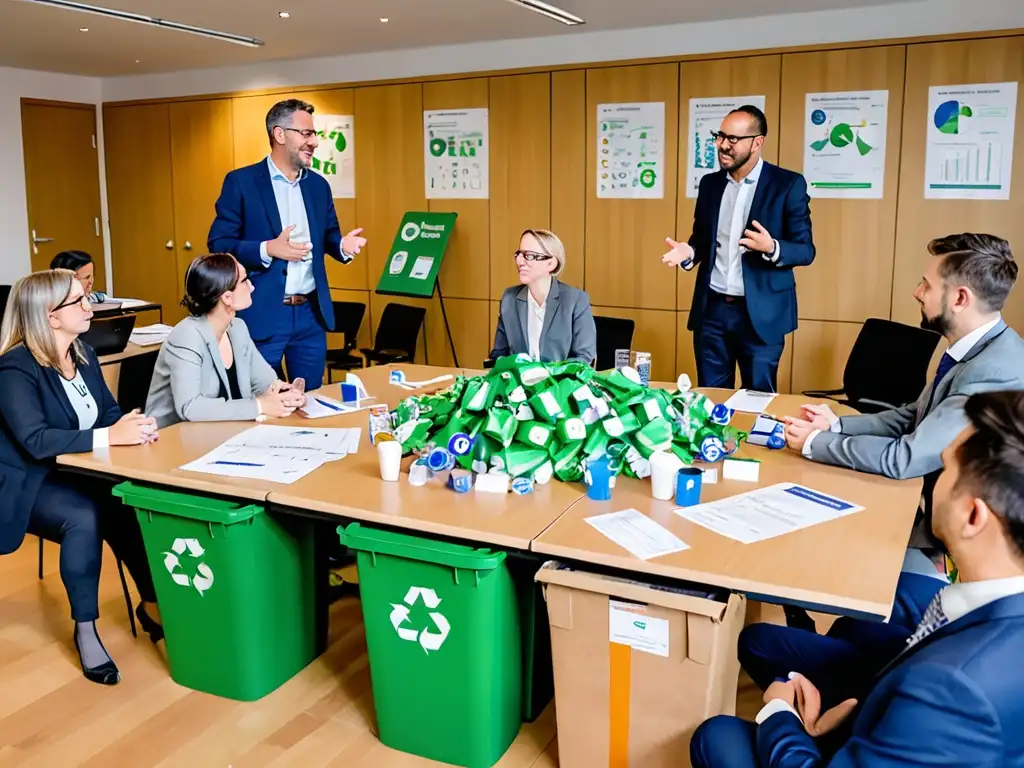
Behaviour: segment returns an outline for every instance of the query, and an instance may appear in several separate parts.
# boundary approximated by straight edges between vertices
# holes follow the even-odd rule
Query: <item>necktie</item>
[[[944,353],[940,361],[932,386],[929,398],[928,410],[930,410],[931,406],[934,401],[936,391],[938,386],[944,377],[957,362],[954,358],[947,353]]]
[[[942,607],[941,597],[946,588],[937,593],[927,608],[922,620],[915,632],[907,641],[907,648],[910,648],[943,626],[950,622]]]

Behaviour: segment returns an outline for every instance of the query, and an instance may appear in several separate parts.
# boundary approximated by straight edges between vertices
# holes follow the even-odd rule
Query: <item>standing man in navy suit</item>
[[[742,387],[762,391],[777,392],[777,372],[786,336],[797,328],[797,302],[793,267],[810,265],[815,257],[806,180],[801,175],[763,161],[761,154],[767,131],[766,117],[759,108],[747,105],[728,113],[715,136],[720,170],[701,179],[695,210],[693,230],[688,242],[665,241],[672,249],[661,257],[664,264],[698,270],[688,324],[693,334],[699,386],[734,388],[735,370],[739,364]]]
[[[208,239],[209,251],[231,253],[244,265],[255,290],[252,307],[240,313],[259,351],[284,381],[283,361],[290,379],[303,378],[309,390],[321,386],[326,362],[326,332],[334,329],[334,316],[325,263],[325,254],[347,265],[366,243],[358,228],[342,236],[329,183],[321,175],[309,171],[318,142],[313,120],[314,106],[291,98],[274,105],[267,114],[266,125],[271,151],[264,161],[230,172],[225,179]]]

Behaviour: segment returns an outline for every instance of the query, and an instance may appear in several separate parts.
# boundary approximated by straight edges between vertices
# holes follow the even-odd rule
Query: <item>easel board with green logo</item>
[[[439,293],[438,276],[447,244],[458,214],[454,212],[433,213],[427,212],[407,212],[404,216],[395,237],[376,289],[378,294],[407,296],[425,298],[433,297],[436,285]]]

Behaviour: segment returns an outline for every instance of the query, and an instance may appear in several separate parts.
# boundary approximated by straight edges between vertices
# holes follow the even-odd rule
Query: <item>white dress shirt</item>
[[[1024,576],[982,581],[956,583],[943,588],[939,593],[941,609],[950,624],[972,612],[1000,599],[1024,593]],[[761,724],[771,716],[779,712],[791,712],[799,717],[799,713],[787,702],[781,699],[774,699],[764,706],[755,719],[757,724]],[[969,346],[961,352],[966,355]]]
[[[77,417],[79,430],[83,431],[90,430],[98,419],[98,407],[95,399],[83,378],[80,370],[76,370],[75,378],[69,381],[62,376],[59,377],[68,398]],[[109,428],[102,428],[93,431],[93,448],[97,449],[109,447]]]
[[[528,353],[536,360],[540,361],[540,340],[545,316],[546,306],[546,298],[544,304],[538,304],[531,291],[527,290],[528,296],[527,300],[528,306],[527,322],[528,330]]]
[[[269,167],[272,185],[283,230],[292,225],[296,228],[291,232],[290,239],[297,244],[311,243],[311,236],[309,224],[300,183],[308,170],[302,169],[294,181],[290,181],[276,166],[269,155],[267,161]],[[301,261],[287,262],[287,271],[285,295],[306,295],[312,293],[316,288],[312,265],[312,249]],[[261,258],[265,266],[269,267],[274,259],[267,253],[267,242],[262,242],[260,248]]]
[[[959,363],[981,339],[1001,322],[1001,314],[993,320],[968,333],[948,348],[945,353]],[[822,430],[815,430],[809,436],[803,446],[802,453],[806,458],[811,458],[811,444],[814,438]],[[829,412],[827,416],[830,422],[832,432],[837,433],[841,432],[840,418]]]

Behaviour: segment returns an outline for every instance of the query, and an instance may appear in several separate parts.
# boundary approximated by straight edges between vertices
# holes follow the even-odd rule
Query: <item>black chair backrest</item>
[[[375,352],[392,351],[402,351],[414,361],[419,333],[427,313],[425,308],[395,303],[390,303],[385,306],[376,332],[374,348]]]
[[[12,286],[10,285],[0,285],[0,323],[2,323]]]
[[[869,318],[862,327],[846,364],[843,384],[846,397],[852,401],[875,401],[901,406],[916,400],[924,389],[931,359],[941,337],[937,333],[885,319]]]
[[[335,320],[335,332],[344,334],[345,342],[344,350],[350,351],[356,348],[358,335],[366,310],[366,304],[356,302],[332,301]]]
[[[621,349],[631,349],[635,326],[635,322],[629,319],[601,316],[594,316],[597,340],[597,346],[596,369],[600,371],[613,369],[615,362],[615,351]]]

